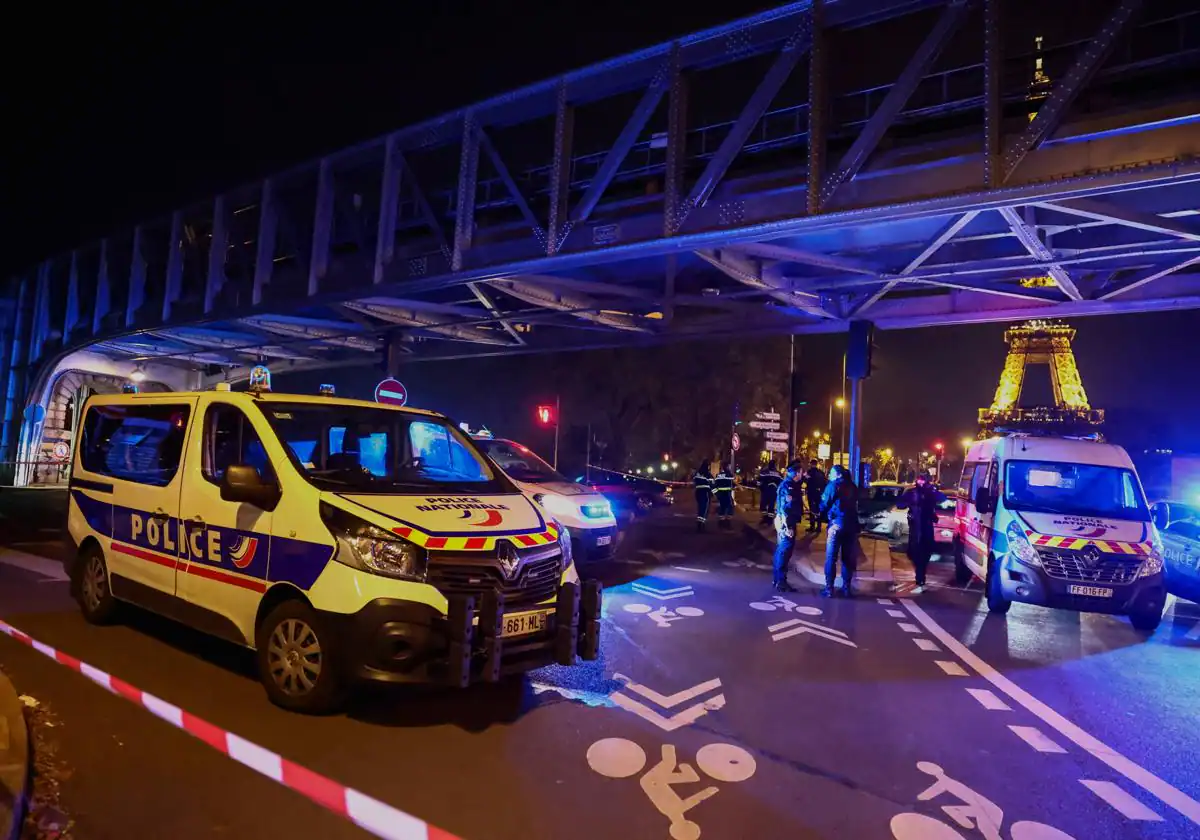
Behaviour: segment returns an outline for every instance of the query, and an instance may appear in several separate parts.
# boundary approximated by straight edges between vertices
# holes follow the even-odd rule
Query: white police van
[[[69,569],[73,592],[89,622],[110,620],[122,602],[136,604],[256,651],[261,680],[273,702],[306,713],[332,710],[355,680],[464,686],[556,662],[565,665],[598,656],[601,589],[595,581],[581,584],[571,558],[569,532],[544,516],[455,425],[436,413],[344,399],[269,393],[260,380],[257,391],[96,395],[85,404],[70,484],[69,531],[79,550]]]
[[[988,606],[993,613],[1006,613],[1013,601],[1074,610],[1128,615],[1135,628],[1152,631],[1160,623],[1166,600],[1162,546],[1132,461],[1121,447],[1092,440],[1017,433],[976,442],[968,452],[960,484],[956,513],[955,558],[960,583],[974,575],[984,581]]]
[[[571,535],[572,551],[576,562],[605,559],[614,552],[617,530],[617,524],[611,505],[604,496],[588,487],[570,481],[524,445],[514,441],[476,434],[473,439],[516,485],[568,530]]]

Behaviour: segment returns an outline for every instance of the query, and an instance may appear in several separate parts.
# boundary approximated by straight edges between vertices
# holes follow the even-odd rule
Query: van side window
[[[265,480],[274,480],[274,473],[260,438],[243,412],[236,406],[218,403],[209,406],[205,416],[205,429],[203,445],[203,476],[211,482],[220,482],[228,466],[242,464],[256,467]]]
[[[973,501],[977,496],[980,487],[987,486],[987,478],[989,473],[990,463],[976,463],[970,489],[970,497]]]
[[[970,495],[972,490],[972,483],[975,471],[978,464],[974,462],[967,462],[964,466],[958,487],[959,492],[965,495]]]
[[[123,480],[155,486],[166,486],[173,480],[181,461],[190,412],[190,406],[157,403],[145,405],[103,405],[90,407],[83,424],[80,458],[84,470]]]

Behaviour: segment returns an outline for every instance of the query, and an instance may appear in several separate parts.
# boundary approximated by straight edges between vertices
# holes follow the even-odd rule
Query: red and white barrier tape
[[[377,837],[387,840],[459,840],[456,836],[359,792],[338,783],[189,713],[178,707],[34,639],[0,619],[0,632],[31,647],[51,659],[81,674],[107,690],[136,704],[249,768],[303,795],[319,805],[349,820]]]

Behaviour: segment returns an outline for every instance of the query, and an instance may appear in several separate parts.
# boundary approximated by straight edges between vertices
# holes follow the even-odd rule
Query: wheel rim
[[[95,611],[100,607],[107,590],[107,579],[102,561],[98,556],[90,556],[87,562],[81,584],[82,593],[85,606],[89,611]]]
[[[279,623],[271,634],[268,644],[268,669],[271,679],[279,689],[289,696],[302,696],[309,693],[315,688],[321,672],[323,661],[322,647],[316,633],[304,620],[290,617]]]
[[[637,500],[638,508],[644,511],[648,511],[651,508],[652,504],[648,498],[642,497]]]

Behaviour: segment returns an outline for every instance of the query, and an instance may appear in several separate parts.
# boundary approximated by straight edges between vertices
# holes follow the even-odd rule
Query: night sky
[[[379,4],[338,3],[336,13],[309,14],[285,4],[204,5],[110,8],[75,6],[65,27],[59,9],[31,9],[20,30],[40,39],[35,63],[16,41],[24,37],[9,28],[5,64],[2,194],[5,240],[0,269],[5,275],[109,230],[356,141],[519,85],[774,5],[736,0],[717,5],[660,3],[511,0],[402,5],[405,12],[379,12]],[[878,333],[877,373],[866,386],[865,442],[914,452],[938,437],[952,442],[973,430],[976,409],[989,403],[1003,359],[1002,325]],[[1078,319],[1077,357],[1092,404],[1107,409],[1120,436],[1200,451],[1200,393],[1191,352],[1200,328],[1200,312]],[[439,364],[414,374],[414,401],[463,415],[471,406],[470,374]],[[825,336],[800,339],[801,365],[809,375],[815,404],[839,389],[842,337]],[[827,408],[814,406],[801,424],[824,427]],[[376,373],[365,371],[347,377],[365,382]],[[439,383],[423,395],[420,381]]]

